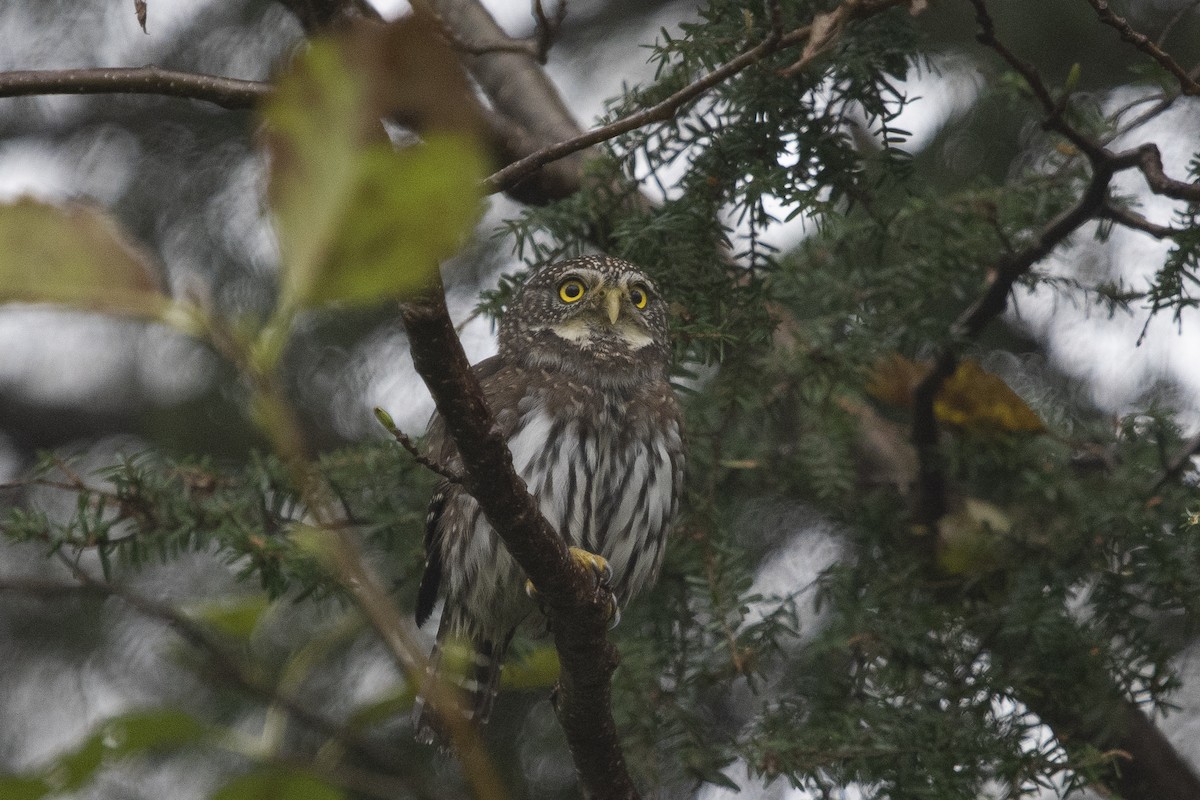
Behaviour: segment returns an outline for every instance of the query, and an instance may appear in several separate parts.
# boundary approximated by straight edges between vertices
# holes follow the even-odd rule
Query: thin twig
[[[1099,216],[1113,221],[1132,229],[1141,231],[1159,239],[1170,238],[1186,232],[1182,229],[1158,224],[1150,221],[1143,216],[1131,210],[1106,202],[1099,210]]]
[[[389,433],[412,457],[418,463],[452,483],[461,484],[463,480],[462,475],[427,455],[404,433],[395,425],[390,415],[383,408],[375,407],[374,412],[375,417]]]
[[[1161,31],[1156,41],[1158,47],[1163,48],[1167,40],[1174,29],[1188,14],[1196,9],[1200,4],[1200,0],[1192,0],[1191,3],[1181,8],[1166,24]]]
[[[114,93],[163,95],[209,102],[231,110],[251,109],[272,90],[268,83],[162,69],[154,65],[134,68],[102,68],[36,71],[16,71],[0,73],[0,97],[60,94],[93,94]]]
[[[1200,84],[1196,80],[1152,39],[1134,29],[1127,20],[1111,11],[1107,0],[1086,0],[1096,12],[1101,22],[1118,31],[1122,39],[1133,44],[1137,49],[1151,57],[1161,66],[1175,76],[1179,83],[1181,92],[1186,95],[1200,95]]]
[[[554,43],[554,38],[558,33],[565,19],[567,11],[566,0],[559,0],[553,19],[547,16],[543,6],[542,0],[534,0],[532,12],[536,22],[536,30],[533,38],[536,43],[536,57],[539,63],[543,65],[547,63],[549,51]]]

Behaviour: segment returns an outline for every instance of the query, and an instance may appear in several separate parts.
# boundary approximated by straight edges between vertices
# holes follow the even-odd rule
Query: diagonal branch
[[[103,68],[36,71],[17,71],[0,73],[0,97],[58,94],[154,94],[205,101],[233,110],[250,109],[271,91],[270,83],[162,69],[154,65],[134,68]]]
[[[1100,21],[1118,31],[1122,39],[1133,44],[1137,49],[1151,57],[1161,66],[1177,78],[1181,92],[1186,95],[1200,95],[1200,85],[1192,75],[1180,65],[1153,40],[1134,29],[1128,21],[1111,10],[1107,0],[1086,0],[1095,11]]]
[[[536,585],[548,616],[561,665],[555,708],[587,797],[605,800],[627,800],[638,796],[627,771],[611,710],[611,676],[618,662],[617,650],[607,639],[608,591],[597,589],[593,576],[570,559],[565,542],[546,521],[513,466],[509,449],[499,432],[448,315],[440,279],[434,284],[419,302],[403,306],[402,314],[415,367],[430,390],[463,464],[463,482],[526,575]]]

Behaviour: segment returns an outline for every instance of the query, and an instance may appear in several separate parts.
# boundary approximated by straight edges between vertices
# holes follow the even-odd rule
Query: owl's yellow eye
[[[639,309],[644,309],[648,302],[648,292],[645,286],[637,284],[630,288],[630,298],[634,306]]]
[[[569,303],[573,303],[581,299],[585,292],[585,288],[581,281],[574,279],[568,279],[561,284],[559,288],[559,295],[562,301]]]

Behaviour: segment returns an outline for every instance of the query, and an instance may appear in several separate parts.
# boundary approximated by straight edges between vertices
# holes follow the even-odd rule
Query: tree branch
[[[610,599],[607,590],[598,588],[592,574],[571,560],[565,542],[545,520],[512,463],[511,454],[496,425],[449,318],[440,279],[420,301],[401,308],[414,364],[428,387],[463,463],[463,485],[474,498],[517,562],[536,586],[548,617],[561,664],[556,710],[587,797],[609,800],[626,800],[638,796],[627,771],[611,712],[611,676],[619,660],[616,648],[606,640]]]
[[[233,110],[251,109],[271,91],[269,83],[163,69],[155,66],[132,68],[106,68],[38,71],[17,71],[0,73],[0,97],[60,94],[153,94],[205,101]]]
[[[602,126],[557,142],[508,165],[485,179],[485,189],[490,193],[507,191],[543,166],[649,124],[670,120],[686,105],[721,83],[777,51],[808,42],[814,26],[807,25],[785,33],[776,28],[764,39],[724,64],[703,75],[655,105]],[[849,0],[835,12],[841,25],[850,20],[873,15],[893,7],[906,4],[911,0]],[[806,49],[805,56],[798,62],[787,68],[783,74],[790,75],[808,66],[818,53]],[[819,50],[829,45],[826,40]]]
[[[60,558],[78,582],[74,584],[51,581],[39,578],[0,578],[0,591],[19,593],[53,598],[72,593],[117,598],[140,614],[165,624],[189,644],[208,656],[209,662],[218,678],[252,695],[286,709],[291,716],[312,730],[335,741],[364,758],[375,767],[389,775],[397,762],[393,754],[379,747],[353,730],[310,709],[307,704],[264,683],[203,626],[172,606],[152,600],[127,588],[92,576],[64,555]]]
[[[1107,0],[1086,0],[1096,12],[1101,22],[1118,31],[1122,39],[1133,44],[1137,49],[1151,57],[1161,66],[1177,78],[1181,92],[1186,95],[1200,95],[1200,84],[1152,39],[1134,29],[1127,20],[1111,11]]]
[[[1200,186],[1173,180],[1164,174],[1158,149],[1153,143],[1115,154],[1074,128],[1063,119],[1066,97],[1056,103],[1033,66],[1019,60],[995,36],[994,24],[983,0],[971,0],[980,29],[979,41],[990,48],[1023,77],[1047,114],[1043,126],[1063,135],[1088,157],[1093,174],[1079,200],[1044,226],[1030,245],[1002,257],[991,270],[992,278],[984,293],[960,315],[950,329],[951,343],[943,348],[933,367],[914,390],[913,439],[919,462],[917,521],[926,529],[932,549],[936,549],[936,527],[947,508],[945,475],[938,448],[938,427],[933,405],[938,391],[957,366],[956,344],[975,337],[1005,310],[1014,283],[1088,220],[1112,215],[1108,188],[1117,172],[1134,168],[1141,170],[1153,192],[1187,200],[1194,193],[1200,196]],[[1031,709],[1050,725],[1061,742],[1080,737],[1101,750],[1115,749],[1130,755],[1106,775],[1105,786],[1130,800],[1164,797],[1200,798],[1200,779],[1139,707],[1125,698],[1119,698],[1114,727],[1104,727],[1077,709],[1060,706],[1052,694],[1024,698]]]

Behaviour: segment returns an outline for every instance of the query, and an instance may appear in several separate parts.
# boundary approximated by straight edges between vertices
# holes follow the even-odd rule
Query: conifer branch
[[[388,774],[397,762],[393,753],[364,738],[353,730],[312,710],[308,704],[265,683],[205,627],[173,606],[148,598],[128,588],[94,576],[60,553],[60,558],[77,582],[71,583],[15,577],[0,579],[0,591],[47,597],[57,597],[68,594],[92,595],[116,598],[141,615],[166,625],[190,645],[207,656],[215,677],[251,695],[283,708],[301,724],[362,756],[376,768]]]
[[[701,76],[658,103],[609,123],[548,146],[502,168],[485,179],[485,190],[489,193],[507,191],[543,166],[647,125],[672,119],[686,106],[713,88],[777,51],[807,43],[815,28],[811,23],[785,33],[772,26],[765,38],[729,61]],[[848,0],[839,10],[838,29],[848,21],[874,15],[900,5],[907,5],[910,0]],[[830,43],[827,39],[811,52],[807,47],[801,60],[784,70],[781,75],[786,77],[807,66]]]
[[[14,71],[0,73],[0,97],[64,94],[151,94],[206,101],[231,110],[243,110],[252,108],[271,91],[270,83],[164,69],[154,66],[132,68],[102,68],[32,71]]]
[[[917,521],[925,530],[935,551],[937,523],[947,511],[946,480],[938,449],[938,425],[934,410],[934,398],[957,365],[956,345],[974,338],[1005,310],[1013,285],[1061,242],[1090,220],[1111,216],[1110,185],[1117,172],[1139,168],[1153,192],[1187,200],[1193,192],[1200,194],[1200,185],[1175,181],[1164,174],[1158,148],[1151,143],[1115,154],[1068,123],[1064,117],[1067,97],[1056,102],[1033,66],[1021,61],[998,39],[985,0],[971,0],[980,29],[979,41],[992,49],[1024,79],[1046,113],[1043,126],[1064,136],[1088,158],[1093,173],[1080,199],[1045,225],[1025,248],[1002,256],[990,271],[992,279],[982,295],[960,315],[950,330],[951,343],[943,348],[934,365],[914,391],[913,436],[919,459]],[[1116,727],[1110,728],[1098,725],[1076,709],[1060,706],[1051,693],[1046,697],[1025,698],[1032,710],[1048,722],[1061,741],[1082,738],[1101,750],[1114,749],[1127,753],[1130,758],[1110,771],[1104,780],[1107,786],[1129,800],[1148,800],[1162,796],[1200,798],[1200,779],[1140,708],[1126,699],[1118,698]],[[1000,652],[1000,658],[1014,658],[1013,654]]]

